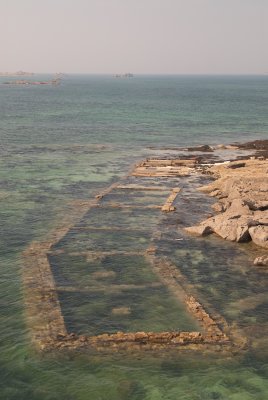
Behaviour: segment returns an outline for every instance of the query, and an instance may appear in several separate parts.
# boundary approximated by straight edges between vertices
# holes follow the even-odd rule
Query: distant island
[[[4,77],[8,77],[25,76],[32,76],[35,74],[32,72],[27,72],[23,71],[19,70],[21,71],[11,72],[0,72],[0,76]]]
[[[63,74],[59,73],[56,73],[53,78],[49,80],[43,81],[30,80],[22,79],[14,79],[7,81],[2,82],[2,85],[20,86],[45,85],[49,85],[58,86],[61,82]],[[14,77],[14,75],[7,75],[10,77]]]
[[[17,85],[21,85],[25,86],[30,85],[59,85],[60,83],[60,79],[52,79],[54,80],[46,81],[36,81],[20,80],[16,80],[3,82],[3,85],[13,85],[13,86]]]
[[[117,74],[113,76],[116,78],[132,78],[135,76],[131,73],[126,73],[124,74]]]

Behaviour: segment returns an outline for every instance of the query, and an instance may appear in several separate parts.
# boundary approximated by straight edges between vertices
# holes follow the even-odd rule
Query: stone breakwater
[[[218,199],[218,200],[212,207],[216,214],[197,225],[185,228],[187,232],[199,235],[206,235],[214,233],[227,240],[239,242],[244,242],[253,241],[256,245],[261,247],[263,254],[254,261],[255,265],[268,265],[268,256],[267,252],[268,248],[268,159],[259,159],[251,158],[247,160],[241,160],[212,165],[206,172],[213,176],[216,179],[208,185],[200,188],[199,190],[206,193]]]

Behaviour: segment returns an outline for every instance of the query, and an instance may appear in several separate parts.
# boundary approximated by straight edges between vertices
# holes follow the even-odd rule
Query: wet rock
[[[208,219],[204,221],[199,225],[185,228],[187,232],[203,236],[213,233],[215,233],[224,239],[232,241],[241,242],[246,242],[250,240],[250,237],[248,227],[248,220],[247,216],[237,217],[232,213],[228,216],[224,213]]]
[[[208,152],[213,152],[213,148],[208,145],[203,145],[199,146],[191,147],[187,148],[188,151],[193,151]]]
[[[195,234],[201,236],[205,236],[210,234],[214,232],[213,231],[209,225],[206,225],[205,223],[203,224],[190,227],[186,227],[185,229],[188,233]]]
[[[214,223],[210,225],[212,230],[221,237],[227,240],[239,242],[246,242],[250,240],[249,232],[248,231],[247,218],[237,218],[229,216],[223,214],[216,216],[214,219],[213,217]]]
[[[241,144],[238,144],[238,147],[242,149],[251,150],[256,150],[255,154],[254,155],[260,159],[267,159],[268,157],[268,141],[267,139],[265,140],[256,140],[254,141]]]
[[[268,150],[268,141],[267,139],[265,140],[257,140],[249,142],[248,142],[241,144],[237,144],[237,148],[238,147],[242,149],[249,149],[264,150]]]
[[[263,247],[268,249],[268,226],[263,225],[259,225],[254,227],[254,226],[249,228],[249,233],[251,237],[253,242],[259,246]]]
[[[256,257],[254,261],[254,265],[259,266],[268,266],[268,255],[266,256],[262,256]]]

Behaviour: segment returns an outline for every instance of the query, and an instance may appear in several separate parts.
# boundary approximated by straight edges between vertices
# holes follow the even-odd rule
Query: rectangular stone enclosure
[[[92,200],[73,203],[71,211],[57,228],[48,233],[48,240],[41,242],[33,242],[24,252],[23,280],[25,293],[26,313],[33,343],[39,350],[90,349],[97,351],[125,351],[178,349],[237,351],[245,346],[245,340],[239,334],[229,327],[224,319],[215,311],[208,313],[192,292],[192,287],[177,267],[166,257],[162,255],[157,245],[157,239],[161,234],[161,214],[176,210],[175,203],[179,202],[180,188],[176,186],[176,177],[190,174],[193,168],[191,163],[181,165],[178,160],[146,160],[134,168],[132,173],[106,189]]]

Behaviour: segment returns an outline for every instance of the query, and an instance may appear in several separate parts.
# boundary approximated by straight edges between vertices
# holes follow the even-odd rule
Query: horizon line
[[[135,76],[264,76],[268,75],[268,72],[258,73],[249,72],[247,73],[212,73],[206,72],[208,73],[175,73],[161,72],[157,73],[147,72],[140,72],[136,73],[134,72],[130,72]],[[55,74],[78,75],[89,75],[110,76],[114,76],[120,74],[125,74],[126,72],[121,73],[117,72],[66,72],[68,71],[60,72],[52,72],[46,71],[38,72],[30,71],[34,74]],[[15,73],[19,70],[15,71],[9,72],[7,73]],[[27,73],[31,73],[28,70]],[[0,73],[2,72],[1,70]]]

